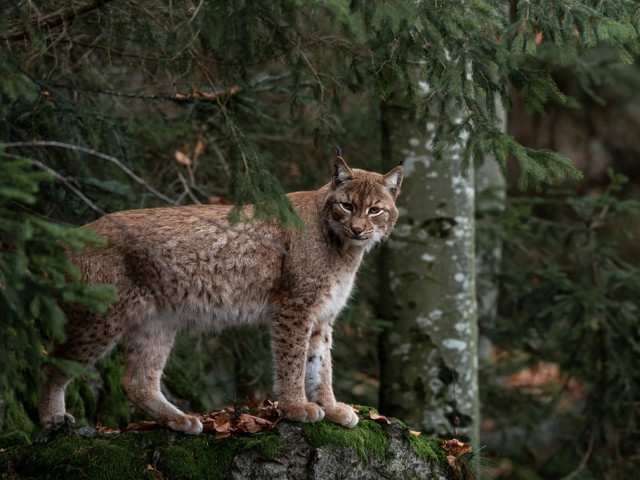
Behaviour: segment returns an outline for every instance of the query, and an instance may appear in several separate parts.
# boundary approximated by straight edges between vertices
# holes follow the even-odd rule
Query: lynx
[[[123,343],[127,369],[120,385],[130,400],[162,425],[187,434],[200,434],[203,425],[196,416],[185,414],[166,400],[160,389],[160,380],[176,334],[187,327],[222,329],[226,326],[264,322],[270,326],[274,368],[274,387],[283,416],[294,421],[316,422],[326,418],[349,429],[359,422],[352,408],[334,399],[331,357],[332,325],[349,297],[363,254],[388,236],[399,215],[395,206],[404,173],[400,164],[385,175],[350,168],[339,154],[334,161],[331,181],[318,190],[292,193],[286,195],[306,224],[306,229],[284,228],[276,221],[256,221],[234,228],[226,222],[231,206],[206,205],[131,210],[110,214],[85,226],[106,238],[106,246],[89,246],[71,257],[88,283],[109,283],[118,286],[118,300],[103,314],[92,313],[75,304],[67,308],[66,342],[56,347],[52,355],[91,366],[117,344]],[[64,392],[70,378],[50,365],[39,403],[42,427],[47,433],[75,420],[65,409]]]

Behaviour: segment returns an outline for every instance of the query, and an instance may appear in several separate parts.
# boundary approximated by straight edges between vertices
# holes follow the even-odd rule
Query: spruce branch
[[[7,41],[15,41],[28,40],[33,30],[49,31],[61,26],[69,23],[79,16],[94,10],[99,9],[113,0],[96,0],[79,7],[72,5],[54,12],[45,14],[32,16],[28,27],[20,29],[17,21],[10,28],[6,35],[0,36],[0,40]]]
[[[124,225],[93,202],[81,191],[76,187],[65,177],[50,167],[35,159],[31,159],[31,162],[40,169],[50,174],[64,185],[84,202],[88,206],[93,210],[98,213],[112,223],[126,235],[130,239],[144,248],[147,252],[160,266],[164,270],[174,279],[180,280],[167,263],[154,252],[153,248],[148,245],[132,232]]]
[[[114,164],[134,180],[154,195],[171,205],[179,208],[193,216],[221,230],[241,235],[245,235],[271,245],[286,253],[286,248],[278,241],[268,236],[249,231],[245,229],[234,227],[208,218],[200,214],[187,206],[181,205],[174,200],[160,192],[143,179],[137,175],[116,158],[106,154],[81,146],[55,141],[30,141],[28,142],[8,142],[0,145],[5,148],[32,147],[59,147],[91,155],[108,161]],[[51,169],[43,164],[41,164],[50,170],[44,169],[59,179],[75,193],[77,194],[74,187],[66,180],[62,180],[60,174],[56,175],[50,171]],[[78,195],[91,208],[101,214],[106,215],[103,210],[97,210],[93,207],[99,208],[83,195]]]
[[[146,100],[162,100],[171,101],[180,104],[191,103],[197,101],[212,102],[216,102],[219,97],[229,97],[237,95],[241,90],[240,86],[236,86],[225,89],[208,92],[196,88],[189,92],[185,93],[175,92],[177,93],[170,93],[162,92],[153,94],[149,94],[138,92],[120,91],[104,89],[96,87],[59,84],[50,84],[51,87],[73,90],[119,97]]]

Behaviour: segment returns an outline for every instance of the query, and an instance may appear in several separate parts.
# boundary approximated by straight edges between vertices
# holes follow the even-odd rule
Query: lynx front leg
[[[348,428],[354,427],[358,423],[358,418],[352,407],[335,400],[332,387],[332,365],[331,360],[332,326],[330,322],[323,322],[315,326],[310,338],[307,360],[305,383],[306,393],[309,400],[318,403],[325,411],[326,418]]]
[[[308,341],[311,328],[308,320],[298,313],[290,315],[280,314],[275,317],[272,329],[272,346],[275,365],[274,365],[279,405],[283,412],[285,417],[291,420],[312,423],[323,419],[325,413],[317,404],[309,402],[306,397],[304,387],[305,366]]]
[[[168,402],[160,390],[160,379],[175,338],[176,330],[166,331],[167,327],[153,322],[149,322],[125,334],[126,373],[122,381],[122,388],[130,400],[160,423],[172,429],[189,434],[197,434],[201,433],[203,426],[199,419],[193,416],[185,414]]]

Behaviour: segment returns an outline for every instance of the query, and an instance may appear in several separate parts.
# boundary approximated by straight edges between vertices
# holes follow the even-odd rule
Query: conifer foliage
[[[640,297],[640,269],[621,245],[633,234],[628,222],[640,214],[640,202],[636,199],[623,199],[621,193],[627,179],[610,171],[609,184],[603,193],[582,197],[560,188],[547,189],[544,197],[512,199],[499,227],[494,233],[504,238],[505,260],[500,276],[501,306],[497,318],[485,319],[484,333],[490,337],[498,353],[495,361],[485,367],[483,382],[484,418],[495,423],[493,432],[500,432],[499,444],[492,447],[513,458],[515,464],[528,463],[544,478],[603,478],[630,479],[636,477],[640,435],[640,412],[637,401],[640,395],[640,372],[636,366],[640,348],[640,327],[638,301]]]
[[[567,61],[578,62],[583,53],[605,42],[628,64],[640,52],[638,7],[635,1],[530,0],[324,1],[278,0],[141,2],[134,0],[29,1],[8,0],[0,6],[0,300],[9,320],[0,322],[0,361],[9,373],[0,384],[2,396],[18,385],[32,389],[17,378],[34,378],[46,339],[36,334],[36,327],[53,338],[62,339],[62,302],[78,301],[100,309],[113,293],[105,287],[88,288],[63,279],[76,275],[64,256],[63,244],[75,249],[93,238],[52,221],[80,224],[96,216],[86,199],[107,211],[162,203],[142,183],[148,182],[178,203],[206,202],[214,196],[238,205],[255,203],[257,217],[275,217],[288,225],[297,224],[297,216],[283,197],[283,183],[294,183],[293,167],[306,180],[319,170],[309,157],[357,134],[345,130],[341,119],[347,105],[368,104],[371,112],[361,123],[374,122],[378,102],[397,90],[405,90],[419,116],[437,110],[438,121],[432,148],[442,158],[450,146],[459,143],[467,167],[491,154],[505,171],[509,157],[519,163],[521,188],[581,175],[567,158],[552,151],[527,149],[495,127],[496,100],[509,105],[509,88],[533,111],[540,110],[550,101],[563,102],[566,98],[535,57],[541,49],[555,49]],[[102,153],[120,161],[117,166],[76,150],[41,146],[43,141],[57,141]],[[48,171],[67,183],[54,182],[41,171]]]
[[[50,180],[50,175],[35,168],[29,159],[8,159],[6,154],[0,165],[0,311],[2,315],[2,328],[0,338],[0,364],[4,365],[0,379],[0,392],[7,405],[7,427],[29,428],[21,404],[15,401],[19,397],[28,406],[34,407],[39,378],[37,367],[46,359],[44,355],[53,341],[63,341],[65,337],[63,329],[65,318],[60,305],[67,302],[77,302],[97,311],[104,311],[109,303],[114,300],[114,288],[108,285],[87,285],[80,282],[80,274],[67,257],[62,245],[77,250],[86,243],[98,241],[93,232],[60,225],[32,212],[40,182]],[[61,364],[62,368],[74,368],[68,364]]]

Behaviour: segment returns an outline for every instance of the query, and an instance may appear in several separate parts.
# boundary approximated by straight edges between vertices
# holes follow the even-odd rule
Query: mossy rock
[[[27,435],[21,431],[10,430],[8,431],[0,431],[0,449],[5,449],[11,447],[17,446],[28,445],[29,441]]]
[[[454,478],[445,458],[446,452],[439,447],[436,441],[414,436],[401,424],[394,422],[390,425],[381,424],[363,418],[355,428],[348,430],[324,420],[314,425],[281,421],[275,430],[251,434],[236,434],[218,441],[211,435],[188,436],[167,430],[113,434],[99,434],[91,427],[72,427],[48,439],[25,446],[25,439],[7,434],[5,447],[0,448],[0,471],[3,479],[149,479],[190,479],[270,479],[314,480],[339,479],[440,479]]]

